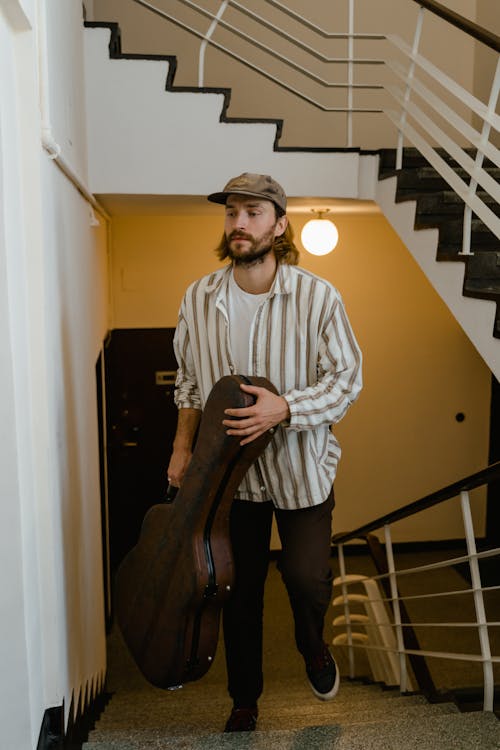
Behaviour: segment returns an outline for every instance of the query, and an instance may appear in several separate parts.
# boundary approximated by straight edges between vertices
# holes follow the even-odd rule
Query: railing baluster
[[[206,49],[213,34],[229,3],[229,0],[223,0],[215,17],[205,35],[200,46],[198,73],[198,87],[201,88],[204,86],[204,66]]]
[[[412,88],[412,83],[414,76],[416,64],[415,57],[418,53],[422,31],[424,14],[424,8],[420,7],[417,19],[417,23],[414,36],[413,43],[411,61],[407,77],[407,82],[405,90],[403,107],[400,120],[400,125],[398,133],[398,139],[396,159],[396,169],[401,169],[403,162],[404,130],[407,115],[406,106],[410,99]]]
[[[467,202],[464,209],[462,255],[472,255],[471,241],[472,227],[472,210]],[[484,149],[489,140],[491,130],[491,126],[487,119],[484,119],[481,135],[475,160],[475,171],[482,169],[484,158]],[[490,94],[487,113],[489,117],[495,113],[500,91],[500,57],[497,62],[496,72],[494,77]],[[475,196],[478,185],[478,180],[472,176],[469,184],[468,199],[470,200]]]
[[[488,630],[481,580],[476,544],[468,491],[462,491],[460,495],[462,511],[468,554],[477,624],[483,664],[484,690],[483,711],[493,711],[494,689],[493,665]]]
[[[353,643],[348,594],[348,588],[345,582],[346,578],[346,571],[343,545],[338,545],[339,565],[339,569],[342,582],[341,586],[344,605],[344,613],[346,624],[348,649],[349,671],[350,678],[353,679],[355,675],[354,652]]]
[[[400,606],[392,543],[390,525],[386,524],[384,528],[387,561],[391,591],[392,605],[396,634],[399,657],[400,669],[400,688],[401,692],[407,692],[407,670],[404,639],[403,634]]]
[[[354,82],[354,0],[349,0],[348,49],[348,98],[347,107],[348,111],[347,116],[347,146],[352,148],[353,142],[353,118],[354,96],[353,86]]]

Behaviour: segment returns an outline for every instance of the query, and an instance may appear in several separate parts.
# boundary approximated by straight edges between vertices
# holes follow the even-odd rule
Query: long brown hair
[[[291,265],[297,265],[299,260],[299,252],[294,242],[294,234],[292,226],[288,223],[284,233],[280,236],[276,237],[273,242],[272,248],[278,263],[285,263]],[[224,261],[228,256],[228,245],[225,233],[217,247],[216,246],[215,252],[219,260]]]

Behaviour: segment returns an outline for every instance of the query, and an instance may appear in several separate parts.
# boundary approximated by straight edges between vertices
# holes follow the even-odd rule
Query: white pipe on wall
[[[37,38],[39,99],[41,122],[41,141],[43,147],[50,157],[88,203],[106,219],[110,221],[110,216],[65,159],[60,145],[54,137],[50,116],[50,96],[47,45],[47,22],[46,5],[44,1],[38,5],[38,19]]]

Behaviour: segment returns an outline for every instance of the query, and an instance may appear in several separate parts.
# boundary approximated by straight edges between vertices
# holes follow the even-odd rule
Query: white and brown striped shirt
[[[238,498],[256,501],[271,500],[278,508],[293,509],[308,507],[324,502],[330,493],[340,455],[340,447],[329,427],[339,421],[362,389],[361,353],[351,328],[339,293],[329,282],[299,267],[280,264],[268,296],[257,310],[251,330],[247,371],[240,374],[267,377],[288,403],[291,416],[289,424],[277,426],[273,439],[261,456],[248,472],[237,493]],[[232,266],[228,266],[192,283],[182,301],[174,342],[179,367],[177,376],[175,398],[178,408],[202,408],[213,386],[222,376],[235,373],[230,349],[227,291]]]

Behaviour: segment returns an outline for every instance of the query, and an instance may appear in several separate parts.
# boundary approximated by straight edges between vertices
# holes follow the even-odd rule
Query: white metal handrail
[[[348,5],[348,29],[330,31],[313,22],[305,15],[292,10],[278,0],[266,0],[267,4],[322,40],[347,39],[347,57],[333,57],[320,51],[319,46],[307,41],[277,25],[238,0],[223,0],[217,12],[213,13],[193,0],[176,1],[210,21],[209,29],[203,31],[144,0],[131,0],[201,39],[198,70],[198,86],[203,87],[205,78],[205,53],[209,44],[324,113],[346,114],[346,134],[344,146],[364,146],[353,142],[354,116],[385,115],[395,129],[397,170],[403,166],[403,148],[406,141],[415,146],[464,202],[462,254],[471,255],[472,219],[474,213],[496,237],[500,238],[500,220],[478,192],[479,188],[496,202],[500,202],[500,187],[484,168],[485,158],[500,168],[500,153],[492,141],[491,132],[500,132],[500,116],[496,114],[500,91],[500,62],[499,58],[487,104],[482,102],[419,52],[425,19],[435,13],[445,18],[447,12],[454,17],[451,22],[460,18],[439,4],[425,1],[420,3],[412,46],[396,35],[355,31],[355,0],[345,0]],[[345,105],[332,106],[303,87],[299,88],[265,67],[264,60],[266,55],[278,60],[288,69],[326,90],[346,90]],[[285,55],[223,17],[229,7],[269,31],[275,33],[290,46],[292,53]],[[320,62],[345,67],[345,80],[329,80],[293,58],[293,50],[301,50]],[[382,99],[379,107],[356,105],[355,91],[387,91],[399,107],[393,111]],[[355,70],[360,66],[381,66],[394,77],[395,85],[383,80],[372,82],[356,80]],[[215,37],[219,28],[229,33],[234,41],[241,40],[259,53],[258,61],[244,56],[238,49],[222,43]],[[364,58],[355,55],[355,41],[374,40],[380,47],[380,57]],[[439,121],[448,122],[475,151],[475,156],[469,156],[463,143],[458,143],[439,125]],[[442,148],[465,172],[464,180],[458,176],[447,160],[439,155],[435,146]],[[461,108],[465,104],[467,116],[460,115],[450,104],[443,102],[443,91],[454,97]],[[403,56],[405,64],[390,58],[386,46]],[[474,128],[467,118],[473,114],[480,118],[482,124],[479,129]],[[474,24],[468,24],[478,32],[477,39],[482,43],[488,34]],[[421,73],[430,78],[436,88],[432,90],[421,79]]]
[[[191,0],[178,0],[178,2],[191,8],[212,21],[208,33],[202,32],[183,21],[160,9],[145,0],[131,0],[188,32],[202,39],[202,45],[206,42],[310,104],[326,112],[348,112],[347,107],[329,107],[306,93],[298,90],[279,77],[270,73],[263,67],[247,59],[241,54],[214,40],[213,33],[217,26],[224,28],[253,46],[279,60],[311,80],[327,88],[349,88],[349,82],[338,82],[326,80],[316,75],[310,70],[283,55],[231,24],[222,20],[221,8],[216,15]],[[288,40],[323,62],[352,65],[384,65],[384,59],[370,58],[330,57],[323,55],[308,45],[298,42],[296,38],[280,31],[280,37]],[[352,83],[352,88],[381,90],[383,86],[378,83]],[[354,38],[365,39],[385,39],[383,35],[356,34]],[[351,111],[370,113],[381,112],[381,109],[365,108],[356,108]],[[232,0],[226,0],[223,10],[229,5],[239,9],[244,7]],[[259,19],[261,25],[276,31],[273,25],[265,23],[255,13],[251,16]],[[349,39],[348,33],[329,35],[339,39]]]
[[[381,523],[384,535],[388,573],[365,577],[361,577],[378,585],[384,579],[390,580],[390,596],[384,596],[381,591],[377,599],[382,604],[387,605],[392,614],[390,625],[395,634],[397,646],[393,648],[383,645],[371,636],[378,623],[372,622],[364,623],[363,627],[367,637],[366,642],[357,638],[354,629],[356,623],[352,616],[352,606],[356,601],[356,595],[350,594],[350,588],[358,583],[360,576],[348,575],[343,543],[338,543],[340,577],[335,581],[335,586],[340,588],[340,594],[334,599],[334,606],[342,607],[346,633],[345,642],[348,650],[350,675],[355,676],[355,663],[354,652],[357,648],[372,652],[392,653],[398,655],[400,667],[400,686],[402,691],[407,690],[407,657],[413,655],[429,658],[478,663],[483,667],[483,709],[492,712],[494,700],[494,664],[500,664],[500,653],[493,653],[488,630],[500,626],[500,622],[487,618],[484,599],[485,592],[500,592],[500,585],[482,588],[479,561],[500,556],[500,548],[494,547],[478,552],[470,504],[469,492],[463,489],[459,494],[461,507],[467,554],[421,565],[397,569],[393,549],[391,523]],[[460,620],[454,618],[449,621],[427,622],[421,619],[417,622],[402,623],[400,608],[401,602],[465,595],[473,599],[475,618]],[[427,648],[418,649],[405,647],[405,630],[409,628],[429,629],[431,633],[441,628],[475,629],[478,636],[480,653],[466,653]],[[398,588],[398,581],[414,574],[427,574],[465,563],[469,564],[471,586],[466,588],[454,588],[448,591],[402,595]],[[425,508],[420,507],[416,512],[425,512]],[[444,501],[450,501],[449,493]],[[334,642],[340,643],[337,637]]]
[[[467,171],[469,178],[468,185],[462,181],[463,187],[456,191],[465,202],[464,210],[462,254],[471,255],[472,215],[473,209],[493,233],[500,238],[500,219],[481,201],[475,200],[478,183],[500,202],[500,187],[482,168],[486,147],[488,147],[489,158],[500,167],[500,152],[488,140],[491,128],[500,129],[500,118],[495,114],[500,88],[500,57],[498,61],[487,107],[426,59],[418,52],[421,36],[425,9],[420,7],[412,49],[397,36],[389,35],[388,40],[407,56],[410,63],[407,74],[404,94],[396,87],[388,87],[388,91],[392,94],[401,108],[398,125],[398,141],[396,167],[402,169],[404,135],[427,157],[435,158],[432,142],[417,135],[415,130],[407,125],[408,114]],[[430,92],[419,82],[415,74],[417,66],[421,67],[437,84],[467,106],[469,112],[474,112],[484,120],[481,132],[476,131],[463,119],[443,103],[441,99]],[[462,135],[468,133],[470,143],[477,148],[475,160],[471,160],[461,147],[455,142],[419,107],[410,101],[413,92],[421,95],[427,105],[431,105],[439,116],[445,113]],[[438,171],[454,189],[455,177],[450,178],[450,170],[446,168],[443,160],[437,159],[442,163]],[[390,67],[400,75],[398,68],[389,62]],[[388,113],[393,122],[395,117]]]

